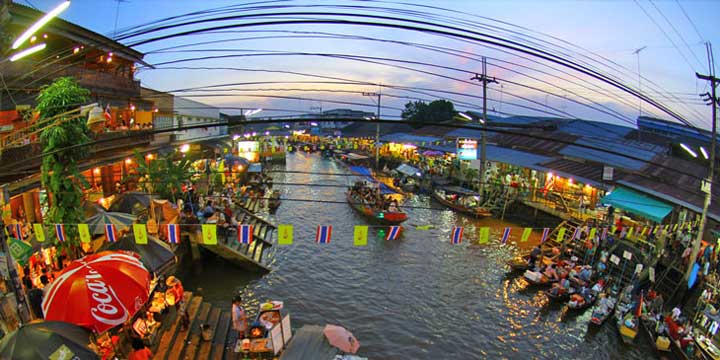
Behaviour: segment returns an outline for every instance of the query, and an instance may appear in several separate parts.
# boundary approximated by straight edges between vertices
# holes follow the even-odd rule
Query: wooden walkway
[[[230,354],[234,354],[230,344],[232,340],[231,321],[231,314],[203,301],[203,297],[195,295],[191,292],[185,292],[184,298],[189,316],[189,328],[182,330],[180,324],[179,318],[173,309],[164,321],[169,323],[164,324],[152,349],[154,355],[153,359],[158,360],[224,359]],[[204,341],[201,336],[200,324],[209,324],[214,333],[211,341]]]

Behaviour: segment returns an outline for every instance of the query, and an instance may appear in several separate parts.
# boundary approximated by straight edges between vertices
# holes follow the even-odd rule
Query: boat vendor
[[[248,326],[247,316],[243,307],[242,306],[242,299],[240,295],[236,295],[232,300],[232,324],[233,330],[238,331],[238,338],[241,339],[245,338]]]
[[[549,264],[551,265],[547,266],[543,274],[549,279],[552,281],[555,281],[560,280],[555,268],[557,266],[554,264]]]
[[[528,264],[530,268],[534,268],[538,259],[542,252],[542,251],[539,245],[536,245],[530,253],[529,257]]]

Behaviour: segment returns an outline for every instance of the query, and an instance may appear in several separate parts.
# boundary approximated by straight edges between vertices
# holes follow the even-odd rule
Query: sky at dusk
[[[272,116],[340,108],[375,111],[375,102],[360,93],[382,90],[382,118],[398,118],[405,102],[415,99],[430,100],[445,98],[454,102],[458,110],[481,111],[482,87],[470,77],[481,70],[480,56],[488,57],[488,75],[497,77],[499,84],[489,84],[488,106],[492,114],[576,117],[632,125],[639,112],[637,99],[596,79],[538,58],[462,38],[423,31],[376,26],[343,24],[290,24],[235,27],[216,32],[177,37],[135,46],[155,68],[137,72],[143,85],[226,108],[222,111],[237,114],[241,109],[268,108],[257,116]],[[209,22],[170,29],[121,40],[125,44],[202,27],[277,20],[346,19],[380,22],[377,18],[350,17],[346,14],[380,15],[433,23],[422,27],[458,33],[467,30],[554,52],[646,93],[699,127],[709,128],[710,111],[697,94],[708,90],[706,83],[695,79],[695,72],[708,73],[705,40],[720,48],[720,32],[717,25],[719,1],[445,1],[413,2],[396,1],[297,1],[253,2],[166,0],[74,0],[62,18],[102,34],[112,37],[171,16],[245,3],[243,10],[210,15],[196,15],[193,19],[232,15],[265,14],[247,19]],[[59,0],[16,1],[46,11],[55,6]],[[670,120],[666,113],[643,103],[643,113]],[[288,12],[344,13],[332,15],[277,15]],[[632,53],[640,47],[639,63],[642,80],[638,81],[638,56]],[[188,60],[208,56],[226,56],[220,59]],[[404,21],[384,19],[385,24],[400,24]],[[455,27],[451,31],[438,25]]]

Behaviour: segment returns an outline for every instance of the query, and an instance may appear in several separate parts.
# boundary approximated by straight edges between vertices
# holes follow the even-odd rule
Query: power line
[[[672,22],[671,22],[654,2],[653,0],[648,0],[650,3],[657,11],[670,26],[671,28],[684,44],[689,52],[690,52],[698,63],[702,68],[702,62],[694,51],[690,47],[685,39],[682,35],[677,29]]]
[[[694,21],[693,21],[687,13],[682,5],[679,0],[675,0],[676,3],[685,17],[692,26],[699,38],[700,42],[704,42],[705,41]]]
[[[673,46],[681,56],[693,72],[695,69],[685,55],[664,29],[643,7],[638,0],[633,0],[636,4],[643,12],[656,26],[668,40]]]

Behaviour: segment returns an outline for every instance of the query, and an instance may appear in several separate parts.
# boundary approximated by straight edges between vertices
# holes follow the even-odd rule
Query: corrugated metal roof
[[[573,145],[570,145],[558,151],[561,155],[603,163],[616,167],[639,171],[647,164],[642,161],[630,159],[619,155],[611,154],[601,151]],[[616,145],[614,151],[625,153],[636,156],[636,152],[629,149],[621,149]],[[588,141],[578,140],[576,143],[585,145],[598,146],[598,145]],[[605,148],[612,148],[609,143]]]
[[[539,154],[554,154],[567,145],[563,143],[554,140],[555,138],[571,142],[577,140],[577,136],[566,134],[551,133],[543,132],[526,132],[523,134],[496,134],[492,136],[491,141],[496,144],[503,147],[530,151]],[[533,135],[541,136],[541,138],[535,137]]]
[[[603,166],[599,164],[580,162],[567,159],[556,159],[540,164],[545,171],[549,171],[561,176],[561,177],[572,178],[582,183],[589,184],[595,187],[603,189],[608,189],[607,185],[603,183],[602,178]]]
[[[425,144],[438,141],[443,140],[442,138],[427,136],[423,136],[404,133],[391,133],[380,137],[380,140],[384,142],[412,143],[419,144],[425,142]]]
[[[516,166],[525,167],[537,170],[544,170],[539,164],[553,159],[550,157],[534,154],[517,150],[491,145],[486,145],[487,153],[487,159],[491,161],[502,162]]]
[[[633,128],[612,124],[600,122],[583,120],[572,120],[559,126],[559,130],[567,133],[584,137],[593,134],[597,134],[602,137],[609,138],[615,138],[619,139],[622,138],[634,130]]]

